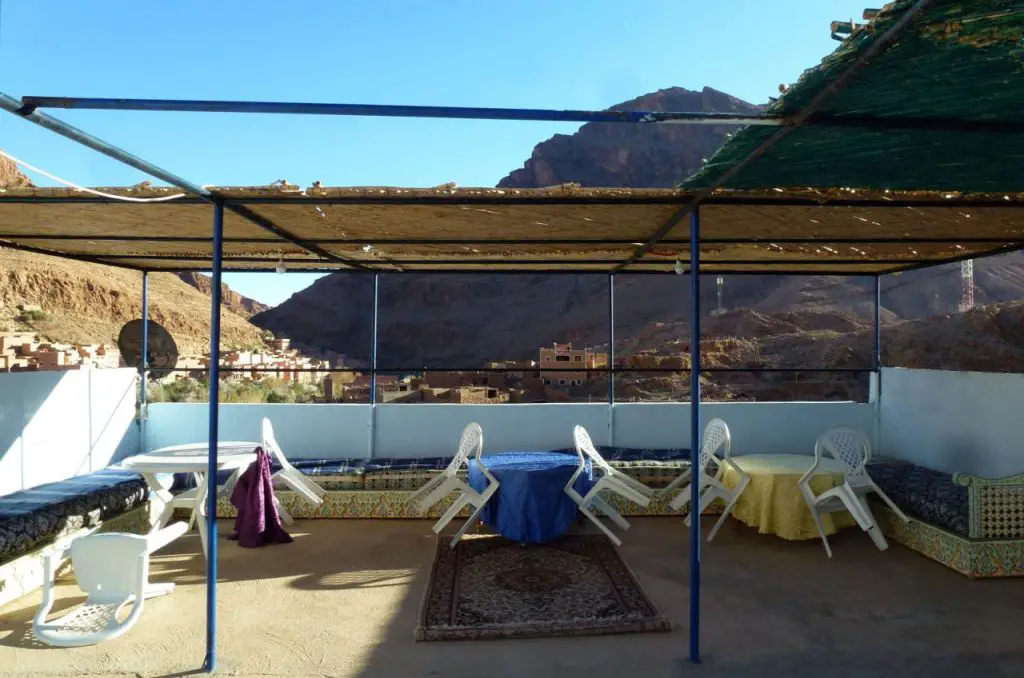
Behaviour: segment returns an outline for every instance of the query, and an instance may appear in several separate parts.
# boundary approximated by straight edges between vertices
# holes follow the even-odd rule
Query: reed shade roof
[[[230,204],[244,204],[257,215],[309,244],[316,244],[340,258],[383,271],[611,271],[693,197],[689,192],[667,189],[587,189],[571,186],[548,189],[507,190],[487,189],[311,188],[305,191],[268,188],[219,188],[216,193]],[[707,272],[872,274],[1012,250],[1024,245],[1024,194],[977,195],[844,191],[761,191],[718,191],[700,207],[702,268]],[[213,206],[193,198],[143,204],[89,198],[71,189],[33,188],[0,192],[0,241],[75,257],[154,270],[210,270]],[[346,263],[320,258],[227,210],[224,222],[224,269],[229,270],[273,270],[281,256],[290,270],[348,269]],[[685,217],[654,249],[623,272],[671,271],[677,259],[689,265],[689,220]],[[139,198],[169,195],[170,189],[103,189]]]
[[[906,25],[890,48],[868,60],[854,76],[826,99],[819,112],[832,115],[947,119],[955,121],[1024,122],[1024,7],[1020,0],[934,0]],[[1024,192],[1024,134],[1003,132],[875,129],[810,125],[796,128],[724,184],[726,188],[747,189],[774,186],[824,187],[845,186],[867,189],[954,190],[965,192]],[[885,33],[913,3],[902,0],[887,5],[865,29],[856,32],[817,66],[808,70],[764,112],[794,116],[852,65],[878,35]],[[733,166],[741,162],[778,130],[772,127],[748,127],[736,133],[684,187],[690,189],[720,185],[718,179]]]

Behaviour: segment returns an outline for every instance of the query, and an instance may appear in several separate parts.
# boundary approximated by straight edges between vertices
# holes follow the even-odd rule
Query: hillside
[[[227,284],[222,284],[222,305],[228,310],[243,317],[248,318],[255,314],[268,310],[270,307],[253,299],[244,296],[233,290]],[[198,290],[209,297],[212,290],[212,281],[209,276],[194,272],[182,272],[177,274],[182,281]]]
[[[141,274],[134,271],[21,252],[0,247],[0,331],[32,330],[50,339],[78,343],[102,342],[114,344],[123,323],[141,316]],[[183,353],[202,353],[209,349],[209,298],[171,273],[152,273],[149,278],[150,298],[150,317],[168,329]],[[261,331],[239,315],[226,310],[222,314],[222,347],[261,346]],[[17,306],[24,303],[35,304],[44,309],[45,319],[24,323],[17,320]]]

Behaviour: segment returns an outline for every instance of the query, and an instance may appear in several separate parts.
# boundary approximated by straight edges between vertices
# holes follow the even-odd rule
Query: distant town
[[[543,402],[588,399],[607,389],[608,352],[573,347],[570,342],[539,348],[537,359],[492,361],[478,369],[456,371],[410,370],[411,374],[376,374],[376,399],[383,403],[478,403]],[[306,402],[370,402],[372,380],[367,362],[336,354],[326,358],[304,356],[291,346],[288,338],[267,336],[263,350],[232,350],[221,353],[222,379],[227,383],[271,381],[309,392]],[[102,369],[129,367],[116,346],[101,343],[83,344],[49,341],[32,332],[0,332],[0,372]],[[205,381],[210,365],[209,354],[178,355],[175,367],[150,365],[149,382],[155,385],[171,385],[182,380]],[[641,354],[618,359],[618,368],[655,368],[684,369],[682,357],[665,358]]]

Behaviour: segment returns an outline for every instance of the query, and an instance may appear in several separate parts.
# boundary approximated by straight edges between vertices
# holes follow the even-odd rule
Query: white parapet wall
[[[138,449],[137,427],[135,421],[137,372],[133,368],[88,370],[0,373],[0,496],[46,483],[58,481],[103,468]]]
[[[297,458],[350,458],[445,456],[453,453],[462,429],[473,420],[482,425],[485,451],[517,451],[571,448],[573,425],[585,425],[596,443],[638,448],[689,448],[689,403],[623,403],[610,408],[605,404],[533,404],[483,405],[409,404],[377,405],[347,405],[229,404],[220,406],[220,440],[258,440],[260,419],[265,416],[272,420],[276,435],[288,455]],[[874,437],[876,411],[871,404],[843,402],[783,402],[775,403],[710,403],[702,406],[702,422],[721,416],[730,425],[736,454],[813,453],[814,440],[829,426],[842,424],[860,427]],[[150,405],[145,448],[153,449],[169,445],[205,440],[208,434],[208,405],[163,403]]]
[[[1000,478],[1024,472],[1024,374],[966,372],[891,368],[884,368],[881,375],[879,447],[884,454],[948,473],[963,472],[990,478]]]

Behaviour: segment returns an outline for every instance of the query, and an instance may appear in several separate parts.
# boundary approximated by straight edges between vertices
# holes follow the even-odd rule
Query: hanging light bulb
[[[275,268],[276,273],[280,274],[284,274],[286,271],[286,266],[283,259],[283,254],[279,259]]]
[[[682,263],[680,260],[676,260],[674,266],[674,271],[676,275],[682,275],[684,272],[684,268]]]

